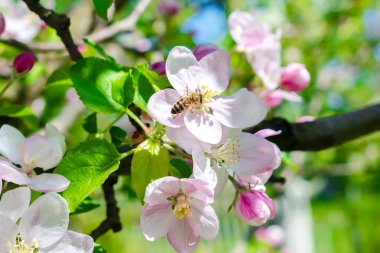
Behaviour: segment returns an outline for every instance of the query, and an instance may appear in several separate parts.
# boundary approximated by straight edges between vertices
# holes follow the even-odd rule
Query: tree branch
[[[113,232],[118,232],[122,229],[122,225],[120,219],[119,213],[119,209],[117,206],[117,201],[115,197],[114,185],[118,182],[118,176],[114,173],[112,173],[105,182],[102,186],[104,194],[105,199],[107,204],[106,211],[106,218],[91,234],[91,235],[95,241],[98,238],[109,230],[112,229]]]
[[[74,41],[69,30],[70,23],[70,19],[66,15],[62,14],[58,14],[51,10],[47,9],[40,4],[38,0],[23,0],[27,5],[30,10],[38,15],[45,23],[51,27],[56,30],[57,34],[61,39],[64,45],[69,53],[72,60],[77,61],[83,58],[81,54],[80,54]]]
[[[380,130],[380,104],[376,104],[349,113],[320,119],[311,122],[297,123],[292,123],[280,118],[276,118],[265,121],[254,127],[246,130],[252,133],[265,128],[269,128],[283,131],[280,135],[269,137],[268,139],[279,146],[280,149],[284,151],[292,151],[296,150],[305,151],[314,151],[321,150],[336,146],[373,132]]]

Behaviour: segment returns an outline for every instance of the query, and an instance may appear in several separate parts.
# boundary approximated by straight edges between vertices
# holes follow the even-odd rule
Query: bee
[[[203,102],[203,94],[202,94],[200,89],[196,89],[196,91],[191,92],[187,92],[186,96],[182,96],[176,103],[175,102],[171,109],[171,114],[175,117],[179,115],[182,112],[186,110],[192,110],[193,108],[197,108],[201,106]]]

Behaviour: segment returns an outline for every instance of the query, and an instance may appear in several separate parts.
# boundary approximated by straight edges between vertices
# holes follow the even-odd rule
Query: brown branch
[[[265,121],[254,127],[247,130],[249,132],[253,133],[261,129],[268,128],[283,131],[280,135],[270,137],[267,139],[277,144],[282,151],[292,151],[296,150],[305,151],[314,151],[321,150],[336,146],[373,132],[380,130],[380,104],[376,104],[349,113],[320,119],[311,122],[299,123],[292,123],[280,118],[276,118]]]
[[[32,52],[32,49],[27,45],[14,39],[0,39],[0,43],[11,46],[15,48],[19,49],[23,51]]]
[[[70,23],[70,19],[66,15],[62,14],[58,14],[51,10],[47,9],[40,4],[38,0],[23,0],[27,5],[30,10],[38,15],[45,23],[51,27],[56,30],[57,34],[61,39],[65,47],[69,53],[72,60],[77,61],[83,58],[79,52],[77,47],[73,39],[69,30]]]
[[[94,240],[95,240],[110,230],[114,232],[119,232],[122,228],[119,213],[119,209],[117,206],[117,201],[115,197],[114,185],[118,182],[118,176],[113,172],[108,178],[102,186],[103,191],[105,200],[107,204],[106,209],[106,218],[91,234]]]

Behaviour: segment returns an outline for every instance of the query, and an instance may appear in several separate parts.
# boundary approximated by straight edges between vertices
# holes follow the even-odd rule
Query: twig
[[[32,52],[32,49],[27,45],[14,39],[0,39],[0,43],[8,45],[21,50],[23,51]]]
[[[66,15],[62,14],[58,14],[51,10],[47,9],[40,4],[38,0],[23,0],[27,5],[30,10],[38,15],[45,23],[51,27],[56,30],[57,34],[61,39],[65,47],[69,53],[72,60],[77,61],[83,58],[79,52],[77,47],[73,40],[73,39],[69,30],[70,23],[70,19]]]
[[[118,232],[122,229],[122,225],[120,219],[119,213],[119,209],[117,206],[117,201],[115,197],[114,185],[118,182],[118,176],[114,173],[112,173],[105,182],[102,187],[107,205],[106,210],[106,218],[91,234],[91,235],[95,241],[97,239],[108,231],[112,229],[113,232]]]

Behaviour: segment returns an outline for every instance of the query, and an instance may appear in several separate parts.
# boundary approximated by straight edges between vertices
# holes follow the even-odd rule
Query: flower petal
[[[175,143],[189,154],[191,154],[193,149],[195,148],[199,148],[203,150],[210,150],[209,146],[211,146],[209,144],[202,142],[200,142],[184,125],[183,127],[175,128],[167,128],[166,130],[166,134],[169,139]]]
[[[262,100],[252,92],[251,92],[244,88],[245,89],[241,89],[233,95],[228,97],[222,97],[218,98],[213,102],[208,105],[212,108],[213,115],[224,125],[228,127],[235,128],[245,128],[250,126],[255,125],[262,121],[265,117],[267,112],[267,108]]]
[[[2,214],[0,214],[0,252],[9,252],[9,248],[6,246],[9,241],[11,244],[15,244],[18,231],[18,229],[16,223],[6,216]]]
[[[46,129],[45,133],[45,137],[50,138],[56,138],[58,141],[60,145],[62,153],[64,154],[66,151],[66,146],[65,139],[64,135],[61,134],[55,126],[51,124],[47,124],[45,128]]]
[[[200,239],[199,235],[196,235],[189,224],[189,219],[183,218],[185,219],[176,219],[174,223],[169,231],[168,236],[168,240],[169,242],[178,253],[190,253],[194,251],[198,244]]]
[[[198,76],[199,77],[201,69],[197,60],[192,51],[182,46],[177,46],[171,50],[168,56],[166,63],[166,73],[169,80],[172,86],[178,91],[183,92],[188,89],[191,91],[195,90],[199,84]]]
[[[20,187],[15,189],[5,192],[2,197],[0,203],[0,213],[4,214],[5,215],[16,223],[18,219],[22,216],[29,206],[30,203],[31,193],[30,189],[26,187]]]
[[[46,248],[51,246],[61,239],[66,233],[69,221],[69,210],[65,199],[56,193],[48,193],[41,196],[31,204],[21,219],[19,225],[20,236],[25,240],[27,244],[31,243],[33,239],[37,240],[41,248]]]
[[[61,192],[65,190],[69,185],[70,183],[64,176],[56,174],[44,173],[37,176],[32,177],[27,185],[32,189],[39,192],[45,192],[43,193],[54,192]]]
[[[281,134],[282,131],[281,130],[277,131],[270,129],[264,129],[257,131],[254,135],[262,138],[266,138],[271,136],[275,136]]]
[[[184,125],[183,120],[183,113],[174,116],[171,112],[173,105],[179,100],[181,96],[176,90],[172,89],[164,89],[152,95],[148,102],[147,108],[150,116],[162,124],[169,127],[175,127],[173,128],[179,127]]]
[[[229,168],[235,171],[236,173],[244,175],[250,175],[259,173],[266,172],[273,170],[273,165],[275,160],[277,159],[275,150],[272,143],[264,139],[248,133],[242,133],[239,142],[240,146],[238,150],[240,157],[237,161],[231,161],[229,164]]]
[[[167,201],[167,197],[173,196],[177,194],[180,188],[180,181],[179,179],[175,177],[168,176],[156,180],[149,184],[146,188],[144,200],[145,203],[154,204],[159,204],[166,203]]]
[[[166,201],[167,203],[162,204],[146,205],[143,210],[140,217],[140,227],[143,233],[147,240],[153,241],[166,235],[168,232],[171,226],[174,221],[175,217],[172,212],[171,207],[172,203],[170,201]]]
[[[192,223],[200,223],[201,231],[200,235],[207,240],[214,240],[218,234],[219,228],[219,221],[214,209],[209,205],[205,205],[197,200],[191,202],[191,204],[192,216],[188,219],[192,220]]]
[[[69,252],[76,253],[92,253],[94,248],[94,242],[92,237],[87,235],[78,233],[71,231],[67,231],[61,240],[60,239],[57,243],[50,247],[46,248],[41,248],[37,251],[40,253],[53,253],[51,252],[58,253],[65,253]]]
[[[229,55],[226,51],[222,50],[218,50],[209,54],[204,57],[199,61],[202,71],[202,76],[200,82],[200,86],[207,86],[207,90],[216,90],[220,92],[224,91],[227,87],[229,83],[230,73],[230,59]]]
[[[212,144],[216,144],[221,140],[222,136],[222,128],[219,122],[213,115],[209,114],[202,110],[193,110],[192,112],[190,111],[185,112],[184,119],[185,124],[187,128],[195,137],[201,141],[206,142]]]
[[[0,157],[0,179],[20,185],[26,185],[30,180],[28,176],[23,172],[19,171],[17,167],[13,165],[10,161],[4,158]]]
[[[21,149],[21,144],[24,142],[25,138],[22,133],[15,128],[9,125],[4,124],[0,129],[0,154],[1,154],[6,157],[14,163],[19,164],[23,163],[22,162],[21,152],[20,147]]]

